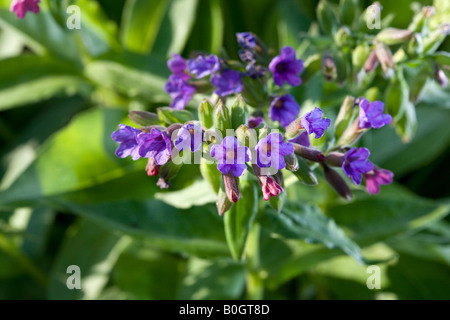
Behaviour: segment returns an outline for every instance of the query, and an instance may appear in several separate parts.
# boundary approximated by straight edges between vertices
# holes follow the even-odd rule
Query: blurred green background
[[[450,299],[450,263],[449,185],[450,177],[450,92],[430,80],[416,104],[418,129],[409,144],[404,144],[391,127],[366,134],[362,143],[371,149],[373,162],[394,172],[396,184],[383,188],[379,196],[369,196],[360,188],[354,187],[355,199],[350,203],[342,202],[323,180],[314,189],[297,183],[288,188],[288,198],[298,204],[279,215],[271,211],[261,217],[260,257],[249,257],[251,263],[232,261],[226,244],[222,220],[215,211],[215,197],[200,177],[197,165],[182,169],[170,191],[161,192],[144,172],[145,162],[117,159],[114,155],[115,144],[109,137],[119,123],[127,123],[127,110],[154,110],[169,103],[169,96],[162,90],[169,73],[165,62],[173,51],[188,57],[191,51],[205,51],[220,55],[223,47],[231,57],[237,58],[236,32],[251,31],[276,50],[288,44],[306,53],[310,44],[304,35],[315,25],[317,1],[283,0],[154,0],[100,1],[80,0],[41,0],[42,13],[19,20],[9,10],[10,0],[0,1],[0,299],[232,299],[251,298],[252,277],[256,277],[267,299]],[[294,93],[301,104],[319,104],[331,119],[350,88],[329,86],[320,73]],[[390,1],[384,0],[381,18],[390,17],[392,26],[406,29],[414,14],[410,0]],[[357,262],[381,261],[381,290],[368,290],[366,266]],[[71,4],[80,5],[82,21],[82,30],[68,30],[66,8]],[[72,264],[81,268],[82,290],[70,290],[66,287],[67,269]],[[449,1],[435,1],[438,22],[450,22]],[[438,50],[449,52],[450,44],[448,38]],[[366,8],[372,2],[360,1],[360,9]],[[194,110],[199,100],[194,100],[187,108]],[[433,5],[431,1],[421,1],[420,5]]]

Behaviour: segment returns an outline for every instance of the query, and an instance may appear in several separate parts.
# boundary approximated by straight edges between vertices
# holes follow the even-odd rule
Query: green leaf
[[[71,31],[57,23],[49,10],[46,1],[39,3],[41,10],[39,14],[28,13],[25,19],[19,19],[9,11],[11,1],[7,0],[0,0],[0,23],[8,26],[16,30],[23,36],[27,43],[31,48],[39,53],[50,52],[56,56],[73,62],[78,65],[81,65],[81,59],[74,34]]]
[[[168,107],[161,107],[157,109],[157,113],[161,121],[167,125],[170,125],[176,123],[180,123],[182,124],[186,122],[194,120],[194,117],[192,113],[186,110],[179,110]]]
[[[78,71],[71,66],[48,56],[32,56],[26,55],[7,59],[0,60],[0,110],[3,110],[28,104],[33,103],[56,96],[70,96],[79,93],[86,94],[90,92],[91,87]]]
[[[35,201],[47,197],[75,191],[90,187],[122,176],[136,170],[137,166],[129,160],[118,159],[113,152],[117,145],[110,137],[111,133],[116,130],[118,125],[125,116],[124,112],[118,110],[98,108],[90,110],[80,114],[65,128],[60,131],[44,144],[36,159],[14,183],[0,194],[0,203],[9,204],[25,201]],[[141,164],[141,168],[145,168],[145,164]]]
[[[338,248],[358,261],[362,263],[364,261],[359,247],[356,243],[349,239],[334,221],[323,214],[318,207],[309,206],[291,202],[288,202],[280,214],[268,209],[258,220],[263,228],[265,228],[271,232],[277,234],[286,239],[301,239],[311,243],[321,243],[325,245],[329,248]]]
[[[232,206],[232,208],[224,213],[224,222],[226,239],[232,255],[235,260],[240,260],[242,256],[250,229],[257,213],[258,207],[258,198],[257,187],[254,181],[250,181],[245,178],[241,178],[240,185],[240,190],[242,194],[242,198]]]
[[[48,290],[48,298],[60,300],[89,299],[96,299],[100,294],[109,279],[109,275],[120,254],[130,241],[96,225],[82,220],[78,225],[74,226],[67,232],[64,242],[54,263],[52,269],[50,276],[50,282]],[[72,265],[77,265],[80,269],[81,290],[69,290],[67,283],[68,279],[72,274],[67,272],[67,268]]]
[[[124,46],[132,52],[144,54],[149,53],[152,49],[157,36],[166,11],[171,0],[155,0],[151,1],[143,0],[127,0],[123,13],[121,39]]]
[[[391,237],[397,236],[409,231],[422,229],[431,223],[439,220],[447,216],[450,211],[450,203],[439,204],[432,201],[423,199],[417,196],[406,193],[393,186],[383,186],[380,193],[375,197],[367,195],[360,195],[357,200],[347,204],[339,204],[332,206],[327,209],[326,213],[335,219],[338,224],[343,228],[348,231],[354,240],[361,244],[366,245],[379,241],[385,240]]]
[[[235,262],[229,259],[213,260],[204,260],[193,258],[188,263],[187,273],[183,280],[178,297],[181,300],[199,300],[236,299],[240,298],[245,287],[245,271],[244,267],[241,263]]]
[[[148,300],[163,299],[172,300],[176,298],[177,294],[186,266],[185,260],[172,254],[154,250],[150,250],[141,244],[134,243],[122,253],[115,266],[113,272],[114,283],[120,290],[125,295],[126,299],[138,300]]]

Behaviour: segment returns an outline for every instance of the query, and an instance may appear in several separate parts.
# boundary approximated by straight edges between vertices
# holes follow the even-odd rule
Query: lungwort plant
[[[449,207],[448,186],[427,182],[444,157],[450,142],[447,78],[450,71],[450,59],[445,40],[449,32],[450,10],[445,1],[436,1],[435,6],[412,5],[408,20],[402,28],[378,1],[365,7],[358,0],[320,1],[315,6],[302,1],[279,1],[127,0],[122,3],[88,0],[0,0],[0,135],[3,162],[0,201],[0,289],[0,297],[16,297],[14,286],[30,290],[20,298],[238,299],[285,298],[384,298],[385,292],[399,298],[424,297],[402,281],[405,268],[412,268],[408,276],[415,279],[426,278],[422,270],[434,270],[425,291],[435,297],[446,296],[439,286],[448,284]],[[382,269],[381,290],[373,291],[366,286],[366,266],[375,264]],[[73,266],[80,267],[82,290],[69,290],[66,281]],[[429,196],[420,186],[420,182],[440,190],[428,199],[407,189]]]

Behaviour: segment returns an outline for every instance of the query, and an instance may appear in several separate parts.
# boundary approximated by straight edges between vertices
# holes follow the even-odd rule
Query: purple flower
[[[392,183],[394,174],[390,171],[385,169],[377,168],[375,168],[375,169],[365,174],[366,183],[366,187],[369,194],[375,194],[379,193],[380,185],[387,185]]]
[[[260,78],[264,76],[268,71],[268,69],[260,65],[256,65],[253,63],[251,63],[246,66],[246,70],[245,75],[248,76],[249,76],[254,79]]]
[[[358,185],[361,184],[362,179],[362,175],[368,172],[373,170],[374,166],[368,159],[370,152],[367,148],[361,148],[357,149],[353,147],[344,155],[342,167],[343,170],[346,175],[351,178],[354,183]]]
[[[231,136],[226,136],[221,144],[215,144],[211,149],[211,156],[218,160],[218,164],[217,169],[223,174],[227,174],[229,171],[233,175],[237,177],[241,176],[247,168],[245,162],[250,161],[250,153],[248,147],[240,147],[236,138]]]
[[[308,147],[310,146],[310,142],[308,133],[305,131],[300,134],[300,135],[293,139],[289,140],[289,142],[298,144],[304,146]]]
[[[389,124],[392,120],[391,115],[387,114],[383,114],[384,103],[380,101],[375,101],[371,103],[366,99],[362,99],[359,105],[360,106],[359,119],[359,128],[380,128],[384,126]]]
[[[270,118],[274,121],[279,121],[283,127],[287,127],[291,122],[295,120],[298,115],[300,111],[300,107],[293,96],[289,94],[285,95],[279,96],[274,99],[271,103],[270,108]]]
[[[169,107],[176,109],[184,109],[186,105],[190,100],[195,92],[195,88],[187,84],[185,80],[181,77],[174,74],[169,77],[168,81],[165,86],[165,90],[173,99]]]
[[[242,92],[242,83],[239,72],[229,69],[228,69],[213,75],[211,78],[211,82],[216,89],[214,92],[221,97]]]
[[[201,55],[194,59],[190,59],[187,64],[189,72],[191,72],[198,79],[205,77],[213,73],[218,71],[220,68],[220,62],[218,57],[214,55],[205,56]]]
[[[183,80],[187,80],[191,77],[186,73],[187,69],[187,64],[185,59],[183,58],[178,54],[173,54],[171,59],[167,61],[167,65],[171,72],[176,75],[180,76]]]
[[[283,86],[286,81],[292,86],[297,86],[301,84],[301,79],[298,74],[303,71],[303,61],[300,59],[297,60],[295,50],[291,47],[288,46],[281,49],[280,55],[275,57],[270,63],[269,66],[270,71],[272,72],[275,84],[279,86]]]
[[[251,49],[241,49],[243,50],[239,50],[239,56],[241,60],[242,61],[246,63],[250,63],[251,64],[255,63],[255,59],[254,54]]]
[[[248,127],[252,129],[258,127],[264,120],[264,118],[260,116],[256,117],[251,116],[248,120]]]
[[[190,148],[193,153],[201,149],[203,140],[203,133],[202,129],[197,126],[193,124],[186,124],[179,130],[177,135],[177,139],[174,144],[177,149],[181,151]]]
[[[15,12],[17,17],[22,20],[26,15],[28,11],[35,13],[39,13],[40,9],[38,3],[39,5],[40,0],[13,0],[13,1],[10,8],[10,12]]]
[[[326,118],[322,118],[323,116],[323,111],[315,106],[315,109],[305,114],[301,119],[301,124],[302,128],[306,130],[310,134],[314,133],[316,139],[322,137],[325,131],[330,126],[331,120]]]
[[[256,39],[252,33],[248,32],[243,32],[241,33],[236,33],[237,40],[238,44],[241,48],[248,49],[252,49],[256,47]]]
[[[291,144],[283,141],[283,136],[279,133],[270,133],[268,136],[260,140],[256,146],[257,156],[257,164],[260,168],[271,167],[275,168],[279,170],[284,168],[286,165],[284,158],[284,156],[294,153],[294,146]]]
[[[154,158],[156,165],[162,165],[168,162],[170,158],[171,154],[171,141],[167,134],[155,128],[152,128],[150,133],[142,133],[137,136],[137,140],[139,145],[139,156],[146,158]]]
[[[119,143],[119,145],[115,152],[118,158],[125,158],[130,155],[133,160],[136,160],[140,158],[139,151],[139,146],[137,140],[138,135],[143,132],[135,128],[122,124],[119,125],[119,130],[112,132],[111,138],[115,141]]]

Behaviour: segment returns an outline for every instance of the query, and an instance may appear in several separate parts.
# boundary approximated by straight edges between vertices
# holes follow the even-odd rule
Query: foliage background
[[[271,0],[250,0],[240,1],[208,0],[96,1],[42,0],[42,13],[19,20],[9,12],[10,0],[0,0],[0,295],[4,299],[232,299],[251,297],[251,282],[255,277],[265,289],[264,299],[448,299],[450,280],[449,170],[450,152],[450,93],[429,82],[417,105],[418,130],[410,144],[403,144],[391,127],[365,135],[363,143],[372,150],[372,161],[395,172],[396,184],[383,188],[378,196],[369,196],[355,187],[355,199],[349,203],[339,200],[332,189],[323,182],[313,188],[294,183],[287,191],[291,203],[280,215],[266,209],[257,219],[261,227],[260,255],[239,263],[232,260],[226,244],[222,220],[215,211],[213,194],[200,178],[197,166],[182,170],[169,192],[161,192],[143,170],[146,162],[116,159],[114,155],[115,144],[109,135],[124,120],[129,109],[153,110],[170,102],[162,88],[169,73],[164,63],[171,52],[181,52],[186,58],[193,49],[219,54],[224,46],[231,55],[237,52],[235,32],[252,30],[266,43],[277,49],[285,45],[300,46],[304,43],[298,33],[307,31],[315,20],[316,1]],[[320,75],[294,93],[301,103],[318,103],[331,118],[346,92],[339,92],[330,98],[326,93],[324,77]],[[393,14],[392,27],[406,28],[413,15],[409,0],[391,1],[384,0],[382,16]],[[366,267],[357,262],[378,261],[382,271],[382,290],[368,290]],[[65,29],[66,7],[70,4],[79,4],[82,14],[82,31]],[[70,265],[79,265],[82,273],[82,290],[68,290],[66,268]],[[435,1],[444,21],[450,21],[450,10],[446,1]],[[448,38],[439,51],[450,51]],[[366,0],[361,7],[371,4]],[[195,100],[189,107],[196,108]]]

